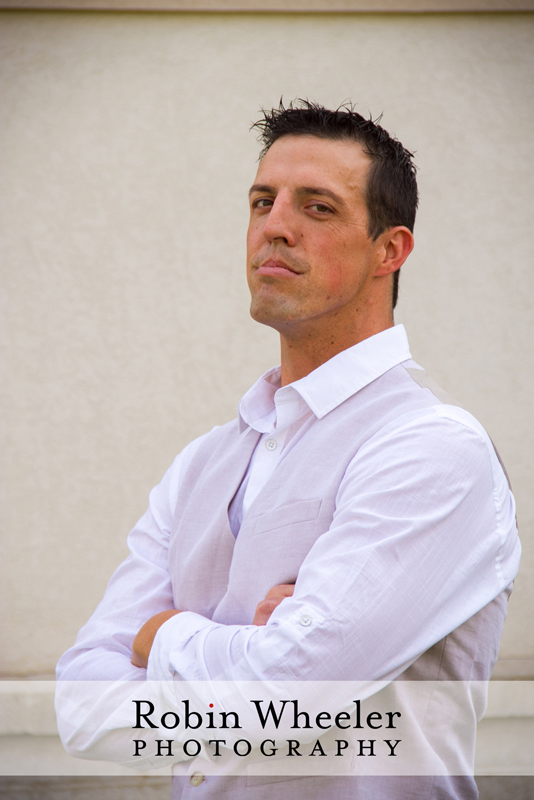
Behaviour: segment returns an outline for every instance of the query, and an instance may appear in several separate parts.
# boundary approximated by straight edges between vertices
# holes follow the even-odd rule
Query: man
[[[411,154],[377,125],[349,109],[329,111],[312,103],[267,111],[259,124],[265,148],[250,195],[247,266],[252,318],[280,332],[281,367],[268,371],[241,399],[238,419],[201,437],[186,448],[151,495],[149,509],[129,536],[131,556],[114,574],[102,603],[57,667],[60,680],[305,681],[487,681],[495,660],[511,584],[517,570],[519,554],[513,499],[491,441],[472,416],[445,399],[411,358],[403,327],[393,324],[399,270],[412,249],[417,190]],[[193,767],[188,777],[175,782],[175,797],[309,798],[400,800],[477,797],[473,778],[445,775],[341,777],[283,780],[207,777]]]

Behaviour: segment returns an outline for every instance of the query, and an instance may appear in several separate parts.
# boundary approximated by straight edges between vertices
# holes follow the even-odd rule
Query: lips
[[[299,274],[297,271],[283,261],[276,259],[269,259],[257,268],[256,273],[258,275],[277,277],[291,277]]]

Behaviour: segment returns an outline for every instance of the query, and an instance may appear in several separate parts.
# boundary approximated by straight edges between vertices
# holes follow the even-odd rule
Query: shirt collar
[[[407,336],[403,325],[399,324],[378,333],[339,353],[303,378],[280,389],[280,367],[271,368],[248,390],[239,403],[239,428],[241,433],[249,426],[262,433],[271,430],[276,419],[276,404],[297,392],[317,418],[321,418],[370,383],[395,366],[411,358]]]

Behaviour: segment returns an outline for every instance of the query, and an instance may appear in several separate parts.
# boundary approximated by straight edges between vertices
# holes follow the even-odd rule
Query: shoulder
[[[197,459],[203,459],[205,452],[211,452],[227,437],[233,437],[238,434],[238,420],[234,420],[222,426],[215,426],[209,431],[193,440],[182,449],[166,472],[159,484],[154,487],[150,494],[150,504],[153,509],[163,505],[167,507],[174,508],[180,486],[186,474]]]
[[[427,404],[407,410],[376,431],[358,450],[345,475],[346,486],[349,492],[357,485],[391,498],[400,490],[403,504],[409,495],[426,509],[439,508],[443,514],[449,514],[453,508],[462,505],[474,514],[482,514],[484,509],[492,518],[500,539],[504,541],[515,528],[515,503],[506,474],[491,438],[477,419],[465,409],[438,399],[429,393],[431,399]]]
[[[381,454],[380,459],[390,461],[395,458],[405,464],[415,461],[424,461],[439,472],[454,471],[458,477],[472,475],[474,469],[486,471],[491,478],[500,481],[505,477],[491,439],[483,427],[474,416],[459,406],[443,402],[432,396],[425,404],[410,408],[391,419],[375,433],[358,451],[357,459]]]
[[[398,365],[383,376],[384,380],[375,385],[374,396],[381,397],[387,412],[355,455],[347,474],[353,477],[357,475],[368,477],[379,474],[394,476],[405,485],[411,484],[415,491],[424,486],[429,495],[439,491],[447,494],[446,487],[465,494],[478,488],[487,497],[492,497],[496,507],[515,508],[507,477],[491,438],[477,419],[458,403],[412,359]]]
[[[197,456],[204,451],[210,451],[227,438],[233,438],[239,434],[237,418],[221,426],[214,426],[211,430],[190,442],[181,452],[174,461],[172,469],[179,471],[182,474],[186,471]]]
[[[373,440],[394,439],[400,436],[411,436],[411,449],[418,447],[426,448],[438,456],[449,449],[461,456],[466,449],[488,454],[492,459],[497,458],[492,440],[479,421],[434,380],[428,373],[411,359],[397,366],[384,376],[384,386],[377,386],[377,392],[390,396],[391,403],[390,414],[384,417],[383,424],[369,441],[369,445],[373,446]]]

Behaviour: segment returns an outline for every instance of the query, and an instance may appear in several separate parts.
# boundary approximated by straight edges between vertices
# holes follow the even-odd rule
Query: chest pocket
[[[263,588],[269,589],[279,583],[294,583],[301,565],[321,532],[320,517],[321,499],[314,499],[292,503],[263,514],[256,519],[251,534],[242,540],[247,559],[252,559],[258,566],[258,575]]]
[[[254,537],[265,534],[273,534],[279,531],[283,534],[283,528],[295,527],[297,533],[299,527],[308,524],[308,527],[314,527],[313,523],[317,520],[321,504],[321,499],[315,499],[296,502],[278,508],[271,512],[264,513],[258,517],[255,523],[252,534]]]
[[[251,624],[256,606],[275,585],[295,582],[302,563],[321,532],[320,516],[321,498],[291,503],[261,514],[247,525],[246,518],[237,538],[230,570],[228,591],[212,619],[228,624]]]

